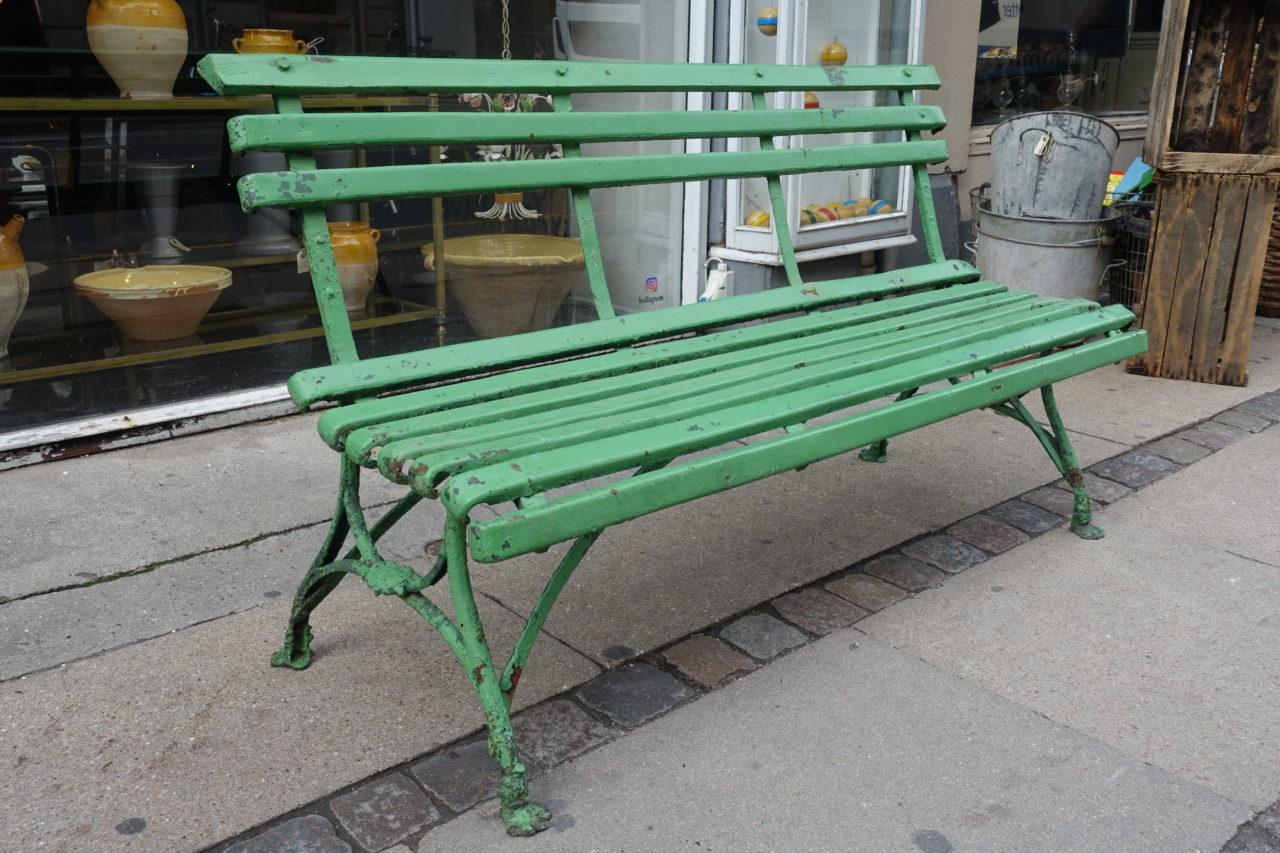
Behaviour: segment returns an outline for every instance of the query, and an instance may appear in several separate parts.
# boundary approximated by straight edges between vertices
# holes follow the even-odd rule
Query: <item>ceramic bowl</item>
[[[91,301],[118,326],[122,334],[135,340],[148,341],[174,340],[195,334],[197,328],[220,294],[231,282],[231,270],[218,267],[190,265],[152,265],[138,268],[121,268],[101,270],[76,277],[75,284],[80,293]]]

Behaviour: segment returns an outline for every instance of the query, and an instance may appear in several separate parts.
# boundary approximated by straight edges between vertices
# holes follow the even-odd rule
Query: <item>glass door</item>
[[[646,186],[596,189],[591,194],[612,301],[619,315],[681,304],[686,263],[686,208],[697,206],[698,185],[661,184]],[[705,0],[556,0],[556,51],[559,58],[588,61],[705,62],[699,38],[691,39],[691,31],[702,32],[706,14]],[[574,97],[575,111],[655,111],[699,108],[685,93],[644,93],[628,95],[588,94]],[[684,141],[677,140],[583,145],[583,155],[648,155],[678,153],[688,150]]]

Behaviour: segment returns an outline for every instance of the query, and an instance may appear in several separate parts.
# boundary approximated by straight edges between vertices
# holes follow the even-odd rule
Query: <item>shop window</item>
[[[1078,109],[1096,114],[1143,113],[1149,109],[1164,0],[982,0],[973,114],[973,125],[992,125],[1019,113],[1057,109]]]
[[[149,55],[113,63],[110,32],[92,29],[94,10],[128,6],[120,0],[5,0],[0,3],[0,226],[15,232],[26,262],[15,266],[8,251],[0,255],[0,435],[56,423],[209,399],[208,411],[234,393],[282,384],[295,370],[328,363],[308,274],[299,271],[297,216],[288,212],[243,213],[233,187],[239,173],[282,168],[280,154],[231,155],[224,127],[229,116],[271,107],[267,99],[217,97],[195,72],[195,63],[208,52],[250,50],[262,38],[272,51],[297,49],[335,55],[500,57],[503,47],[501,0],[143,0],[167,23]],[[434,282],[421,250],[432,241],[433,205],[429,198],[332,207],[328,219],[354,223],[355,243],[377,236],[378,269],[370,287],[352,297],[351,318],[360,354],[368,358],[479,337],[500,328],[472,316],[451,291],[443,319],[436,316]],[[690,11],[705,4],[683,0],[588,2],[510,0],[510,48],[513,58],[620,58],[675,62],[687,60]],[[683,187],[604,191],[600,219],[604,255],[619,312],[675,304],[681,299]],[[230,270],[230,284],[153,322],[135,323],[107,294],[75,282],[111,264],[193,265]],[[494,196],[447,198],[442,205],[447,238],[500,233],[572,238],[576,231],[566,191],[526,192],[523,205],[538,218],[489,219],[478,215],[495,207]],[[490,104],[421,96],[348,98],[338,108],[356,110],[472,110]],[[427,148],[405,147],[323,152],[320,167],[426,162]],[[546,322],[561,325],[595,318],[581,280]],[[684,106],[637,98],[634,105],[584,97],[578,109]],[[637,234],[654,236],[643,263],[636,256]],[[481,156],[475,150],[449,149],[448,160]]]
[[[923,7],[921,0],[781,0],[771,3],[734,0],[730,59],[734,62],[827,65],[909,64],[921,62]],[[780,225],[789,229],[800,261],[850,254],[914,242],[910,234],[913,188],[908,167],[888,167],[783,177],[782,184],[789,221]],[[716,251],[725,257],[774,265],[781,264],[776,224],[772,219],[767,185],[763,178],[731,181],[727,195],[726,250]],[[850,108],[896,103],[887,92],[786,92],[767,96],[771,108]],[[812,147],[902,141],[902,131],[791,136],[774,141],[779,147]],[[729,149],[754,150],[760,144],[754,139],[730,140]],[[750,99],[731,94],[730,108],[752,109]]]

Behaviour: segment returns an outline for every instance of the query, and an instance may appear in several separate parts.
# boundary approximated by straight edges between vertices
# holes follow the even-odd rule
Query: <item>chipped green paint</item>
[[[479,702],[500,773],[500,813],[509,833],[528,836],[547,827],[551,814],[531,799],[509,715],[514,695],[551,608],[602,532],[614,524],[862,447],[864,458],[883,459],[889,437],[984,406],[1027,424],[1076,492],[1072,530],[1095,537],[1082,475],[1052,395],[1051,383],[1145,350],[1145,333],[1126,331],[1133,316],[1122,308],[1035,297],[980,278],[972,265],[944,259],[925,166],[946,158],[943,143],[920,136],[943,125],[939,109],[915,105],[912,91],[937,87],[934,70],[921,66],[823,68],[244,55],[212,55],[198,63],[202,74],[223,94],[272,94],[278,114],[238,117],[228,125],[233,148],[285,151],[289,171],[245,176],[239,184],[244,207],[296,206],[332,365],[295,373],[288,388],[299,407],[338,402],[319,417],[319,433],[340,455],[338,495],[329,532],[297,591],[275,666],[302,669],[314,658],[310,615],[348,574],[359,576],[375,595],[398,597],[436,631],[458,660]],[[360,360],[344,306],[323,210],[327,202],[522,189],[569,187],[600,320],[516,336]],[[906,270],[817,283],[803,283],[788,227],[778,227],[780,254],[791,286],[729,299],[614,317],[589,192],[594,187],[746,176],[767,178],[775,223],[787,223],[779,175],[906,164],[913,172],[930,263]],[[467,561],[496,562],[572,540],[500,670],[479,618]],[[555,94],[554,112],[497,115],[304,112],[302,96],[383,93],[505,92],[515,90]],[[497,143],[516,139],[560,142],[564,160],[431,164],[317,171],[313,151],[317,148]],[[573,92],[697,91],[749,92],[755,109],[738,112],[573,113]],[[447,511],[442,552],[426,574],[381,556],[377,542],[424,499],[438,497]],[[578,148],[584,142],[725,137],[757,137],[761,151],[585,158]],[[796,91],[894,91],[899,105],[806,111],[768,109],[765,92]],[[904,142],[775,150],[773,135],[904,131]],[[412,487],[376,524],[368,525],[359,496],[364,467]],[[548,499],[548,491],[635,468],[634,476]],[[1040,388],[1050,427],[1032,419],[1019,398]],[[516,506],[493,519],[471,522],[472,509],[510,501]],[[883,406],[826,423],[813,419],[882,398]],[[452,617],[421,592],[446,580]],[[736,441],[776,428],[783,432],[748,445]]]

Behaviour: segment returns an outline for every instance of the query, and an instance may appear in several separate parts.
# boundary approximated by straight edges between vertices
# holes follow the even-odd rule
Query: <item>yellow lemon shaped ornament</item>
[[[768,227],[770,222],[770,216],[768,212],[762,209],[758,209],[748,213],[744,221],[744,225],[751,227],[757,227],[761,228]]]
[[[837,39],[828,43],[823,49],[820,55],[820,61],[823,66],[841,66],[846,64],[849,55],[846,47]]]
[[[778,31],[778,22],[779,10],[777,6],[773,5],[769,5],[761,9],[756,20],[756,24],[759,30],[763,35],[771,37],[776,36]]]

